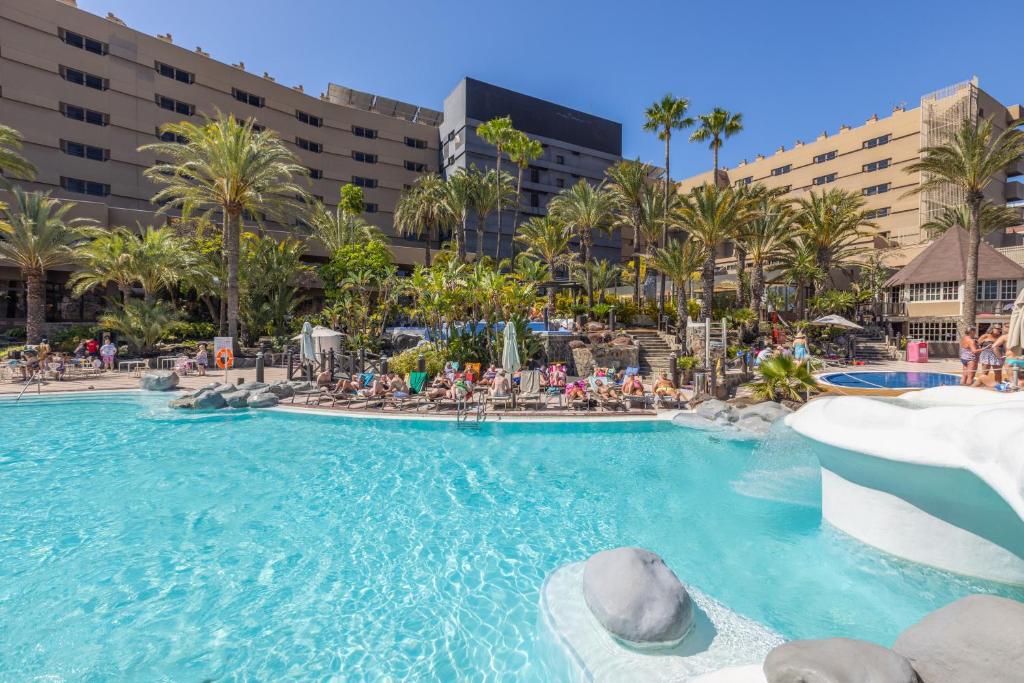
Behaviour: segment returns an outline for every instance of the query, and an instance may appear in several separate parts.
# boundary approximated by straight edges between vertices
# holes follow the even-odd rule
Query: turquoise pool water
[[[896,561],[821,526],[816,462],[804,442],[784,433],[757,447],[663,424],[498,424],[477,432],[460,432],[450,423],[379,421],[265,412],[175,413],[164,407],[166,398],[129,394],[0,403],[0,680],[216,680],[227,677],[261,680],[310,680],[336,675],[351,680],[549,680],[534,643],[539,588],[548,571],[601,549],[631,543],[661,553],[679,576],[734,609],[791,637],[855,636],[886,643],[924,613],[967,593],[994,587]]]
[[[935,372],[895,371],[890,372],[878,371],[850,371],[846,372],[836,372],[822,375],[822,379],[827,383],[844,388],[871,389],[883,388],[890,389],[923,389],[944,386],[958,385],[961,378],[957,375]]]

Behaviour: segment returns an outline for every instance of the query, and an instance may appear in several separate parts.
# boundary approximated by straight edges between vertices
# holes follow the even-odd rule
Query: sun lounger
[[[520,381],[518,403],[524,407],[531,404],[539,408],[542,406],[542,399],[540,381],[540,372],[537,370],[526,370],[521,373]]]

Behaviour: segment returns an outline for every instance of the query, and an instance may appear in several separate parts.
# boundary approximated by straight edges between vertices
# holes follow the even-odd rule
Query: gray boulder
[[[243,391],[235,391],[223,394],[222,394],[229,408],[244,408],[248,406],[247,402],[251,392]]]
[[[227,404],[222,394],[210,389],[203,389],[193,397],[195,403],[194,407],[198,409],[219,409],[224,408]]]
[[[245,382],[235,387],[238,389],[249,391],[256,391],[260,390],[265,389],[269,386],[267,383],[252,381],[254,382]]]
[[[279,402],[279,398],[268,391],[258,393],[250,394],[247,400],[247,406],[251,408],[263,408],[276,406]]]
[[[266,388],[266,391],[276,396],[280,399],[290,398],[294,395],[295,391],[290,385],[282,383],[280,384],[272,384]]]
[[[717,399],[711,399],[701,403],[696,407],[695,412],[698,416],[710,421],[716,421],[720,423],[727,421],[731,422],[736,420],[735,410],[732,406],[725,402]]]
[[[793,411],[788,407],[780,403],[769,401],[759,403],[743,407],[738,410],[740,420],[751,417],[756,417],[769,422],[773,422],[785,417]]]
[[[179,380],[179,376],[172,370],[152,370],[144,373],[139,380],[139,388],[148,391],[164,391],[172,389],[178,386]]]
[[[963,683],[969,681],[989,683],[1010,683],[1024,680],[1024,602],[988,595],[972,595],[956,601],[927,615],[901,633],[892,648],[910,661],[923,683]]]
[[[169,407],[176,409],[192,409],[196,408],[196,400],[194,396],[188,395],[172,400],[168,403]]]
[[[870,642],[843,638],[832,638],[820,640],[799,640],[786,643],[772,650],[764,661],[763,670],[768,683],[918,683],[918,678],[909,661],[892,650]]]
[[[220,383],[211,389],[217,393],[224,394],[236,391],[238,386],[228,383]]]
[[[692,602],[684,586],[658,555],[636,547],[622,547],[597,553],[587,560],[584,567],[583,588],[586,603],[599,622],[614,636],[631,644],[643,646],[668,646],[679,642],[689,632],[694,620]]]

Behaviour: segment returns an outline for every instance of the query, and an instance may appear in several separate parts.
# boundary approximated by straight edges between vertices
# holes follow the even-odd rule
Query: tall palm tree
[[[791,204],[769,197],[764,197],[754,206],[751,220],[746,224],[742,232],[742,239],[746,253],[752,261],[752,271],[750,287],[751,296],[750,307],[755,314],[755,328],[763,317],[763,303],[765,284],[765,265],[779,260],[787,249],[794,230],[794,213]]]
[[[496,175],[494,179],[495,189],[495,194],[501,195],[500,183],[502,159],[504,153],[517,137],[518,131],[514,128],[510,116],[494,118],[478,126],[476,133],[479,137],[496,148]],[[499,201],[496,206],[497,220],[497,242],[500,247],[502,236],[502,202]]]
[[[868,249],[864,239],[873,233],[874,223],[869,220],[864,209],[865,200],[860,194],[840,189],[833,189],[818,194],[811,190],[809,196],[798,199],[796,220],[801,234],[816,256],[816,264],[827,280],[834,268],[853,263]]]
[[[686,115],[690,102],[685,98],[677,98],[669,93],[646,109],[645,114],[644,131],[655,132],[660,140],[664,141],[665,151],[664,190],[665,203],[664,208],[666,212],[659,246],[663,247],[667,246],[668,210],[671,203],[669,198],[671,193],[670,147],[673,130],[682,130],[694,125],[694,119]],[[665,278],[663,274],[660,281],[659,310],[663,315],[665,294]]]
[[[648,187],[643,193],[640,199],[640,217],[639,230],[644,246],[644,254],[649,259],[653,258],[662,235],[667,230],[675,227],[672,221],[672,213],[679,204],[679,196],[675,194],[669,195],[669,205],[666,211],[665,196],[652,187]]]
[[[749,218],[749,205],[747,199],[732,188],[708,184],[692,189],[690,194],[682,198],[677,214],[678,223],[701,248],[704,258],[701,274],[702,286],[701,318],[706,319],[711,317],[713,302],[716,252],[723,244],[735,238],[738,230]]]
[[[97,287],[105,287],[109,284],[114,284],[121,294],[123,306],[130,300],[132,287],[136,281],[135,271],[132,261],[134,236],[124,228],[116,227],[110,230],[97,228],[89,230],[87,234],[93,238],[78,248],[80,259],[78,267],[69,280],[74,296],[78,297]]]
[[[1021,218],[1019,208],[1000,204],[996,204],[988,200],[984,200],[979,213],[980,232],[982,236],[988,236],[995,232],[1020,223]],[[931,239],[944,233],[951,228],[958,227],[969,230],[971,218],[971,208],[965,203],[945,207],[942,213],[922,224],[921,227]]]
[[[618,285],[621,274],[621,268],[604,259],[597,259],[573,265],[576,272],[584,274],[585,287],[587,288],[588,297],[597,300],[601,303],[605,303],[607,298],[607,290]]]
[[[742,113],[731,113],[722,108],[716,107],[710,113],[697,116],[700,125],[690,136],[690,142],[708,142],[713,154],[713,183],[719,184],[718,172],[719,168],[719,151],[726,139],[742,131]]]
[[[513,250],[519,219],[521,204],[521,191],[524,171],[528,168],[531,162],[543,155],[543,146],[538,140],[531,138],[524,133],[517,131],[507,148],[510,160],[517,166],[518,171],[516,189],[514,216],[512,226],[512,234]],[[502,237],[499,231],[495,257],[500,259],[500,249]]]
[[[547,270],[548,283],[553,283],[558,270],[571,262],[570,249],[570,233],[559,220],[551,216],[533,217],[523,225],[516,239],[527,248],[522,255],[532,257],[543,263]],[[551,284],[546,288],[549,314],[554,315],[556,298],[555,287]]]
[[[475,167],[471,167],[471,172],[474,184],[473,203],[473,211],[476,216],[476,259],[480,260],[484,255],[484,238],[486,230],[486,220],[488,215],[499,208],[509,205],[514,194],[514,188],[513,179],[506,173],[499,173],[493,169],[489,170],[482,174],[476,171]]]
[[[142,287],[146,304],[152,304],[159,289],[173,287],[181,278],[188,265],[184,255],[183,244],[170,227],[145,226],[136,239],[133,235],[131,265],[137,280]]]
[[[549,204],[549,213],[562,221],[567,229],[579,238],[582,252],[582,260],[584,264],[590,262],[595,230],[609,231],[613,221],[616,204],[615,196],[602,185],[595,187],[582,178],[577,184],[555,196]],[[587,279],[588,301],[591,308],[594,304],[592,271],[587,270],[586,275]]]
[[[806,291],[809,286],[813,289],[819,283],[823,281],[826,275],[817,264],[817,253],[813,245],[808,242],[804,236],[799,235],[789,241],[786,248],[780,255],[780,261],[786,281],[796,289],[796,311],[798,319],[804,319],[806,311]]]
[[[90,221],[81,218],[69,219],[66,215],[76,204],[51,198],[48,193],[30,193],[17,186],[11,189],[12,205],[0,209],[0,258],[7,259],[20,269],[26,282],[26,338],[29,343],[36,343],[41,339],[45,316],[45,297],[43,285],[47,270],[76,263],[78,259],[76,249],[87,239],[83,229]]]
[[[413,236],[419,239],[424,239],[424,249],[425,265],[429,267],[431,263],[431,242],[439,240],[440,231],[453,225],[453,217],[445,201],[446,189],[444,180],[438,174],[429,174],[420,177],[409,190],[403,191],[396,206],[394,214],[394,224],[398,233],[404,236]]]
[[[653,261],[653,266],[671,280],[675,289],[678,337],[682,343],[686,344],[686,332],[689,314],[687,295],[687,286],[703,266],[705,259],[702,246],[696,240],[684,240],[672,239],[667,246],[656,251]]]
[[[1019,122],[996,135],[991,119],[979,120],[965,118],[957,132],[947,141],[942,144],[921,149],[921,159],[904,167],[907,173],[922,173],[922,181],[910,194],[951,185],[963,193],[970,212],[969,227],[969,248],[966,268],[963,306],[960,327],[961,334],[976,321],[976,293],[978,277],[978,254],[982,231],[982,208],[985,190],[994,178],[1024,154],[1024,135],[1019,128]]]
[[[466,262],[468,223],[469,215],[475,208],[480,187],[481,181],[479,174],[474,168],[469,170],[460,168],[455,171],[447,180],[445,185],[444,202],[452,218],[456,243],[456,251],[460,262]]]
[[[5,174],[12,174],[24,179],[33,180],[36,176],[36,168],[19,153],[22,146],[22,137],[17,130],[0,124],[0,169]],[[0,185],[9,186],[9,182],[4,178],[0,176]]]
[[[609,184],[609,189],[616,195],[618,206],[615,226],[627,229],[633,237],[634,268],[637,274],[635,281],[635,300],[639,302],[641,284],[639,277],[639,265],[642,237],[643,202],[646,195],[652,192],[651,183],[657,172],[653,167],[638,160],[622,160],[605,171]]]
[[[260,220],[262,214],[284,221],[288,212],[300,210],[307,195],[305,188],[292,180],[293,176],[305,176],[309,172],[270,130],[256,130],[251,119],[242,122],[218,112],[216,119],[206,119],[201,126],[185,121],[163,125],[160,130],[186,142],[162,142],[141,146],[139,150],[153,152],[156,158],[169,160],[156,164],[145,171],[145,176],[162,187],[153,198],[153,202],[161,205],[159,211],[180,209],[186,218],[196,213],[207,220],[218,212],[222,221],[223,249],[227,270],[226,291],[228,334],[237,340],[239,312],[239,281],[240,219],[246,211]]]

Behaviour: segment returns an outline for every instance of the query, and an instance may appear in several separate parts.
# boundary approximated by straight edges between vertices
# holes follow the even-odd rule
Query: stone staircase
[[[669,341],[658,331],[650,329],[632,329],[627,331],[635,339],[640,349],[639,357],[640,369],[640,375],[645,378],[656,377],[662,372],[670,373],[671,367],[670,357],[672,352],[672,347]]]

